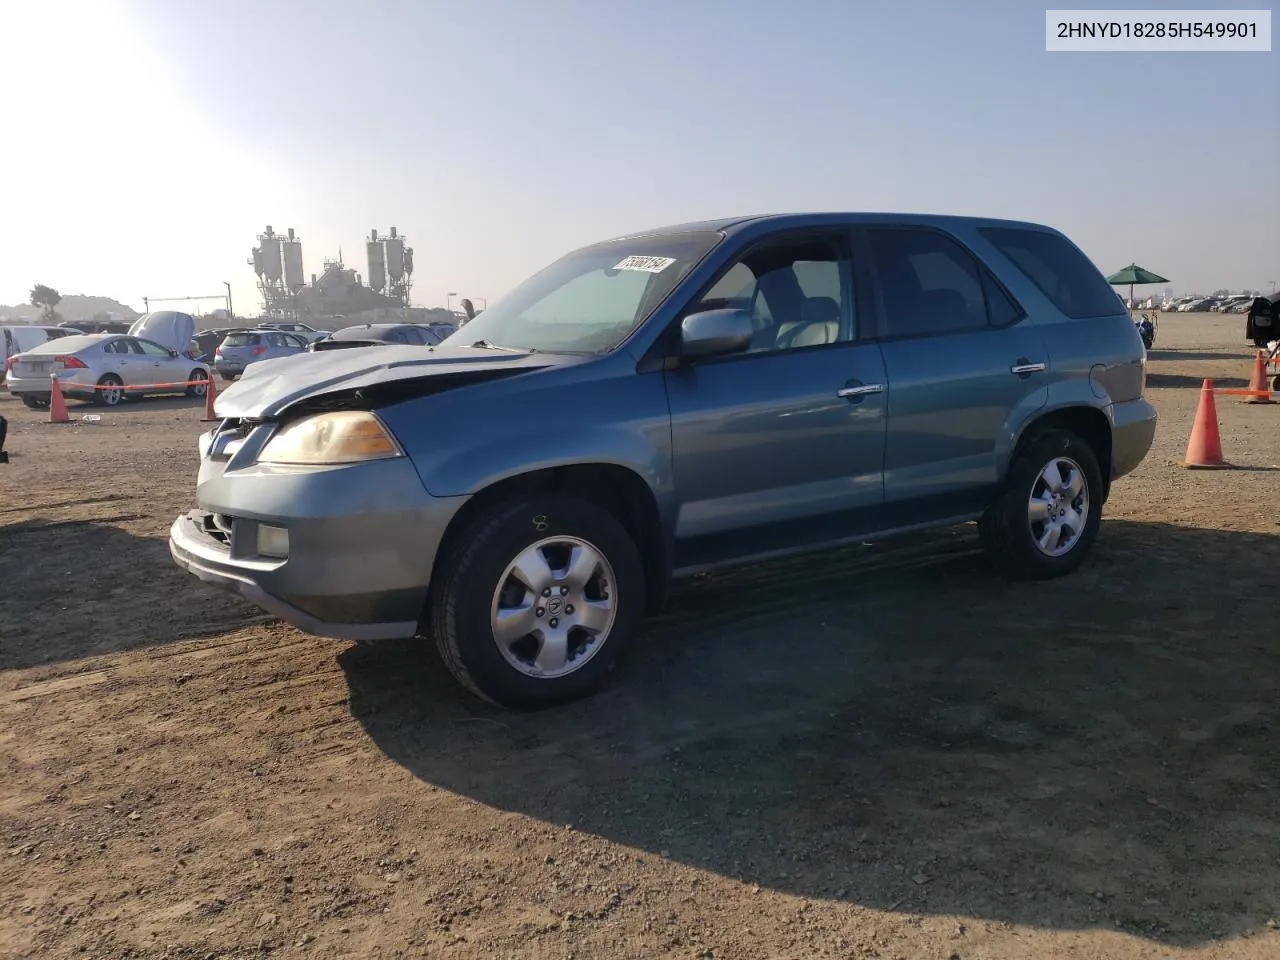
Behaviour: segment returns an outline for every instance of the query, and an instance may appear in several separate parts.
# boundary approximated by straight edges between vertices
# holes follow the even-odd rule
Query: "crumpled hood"
[[[555,355],[520,353],[465,346],[425,349],[420,346],[389,345],[303,353],[251,363],[240,378],[215,397],[215,414],[220,418],[272,418],[298,402],[341,391],[349,391],[424,378],[453,375],[467,383],[490,372],[495,377],[520,370],[533,370],[579,359]]]

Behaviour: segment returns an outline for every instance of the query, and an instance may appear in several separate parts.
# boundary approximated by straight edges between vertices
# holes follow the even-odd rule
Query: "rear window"
[[[241,346],[253,346],[259,344],[259,335],[251,333],[234,333],[227,336],[222,345],[234,347]]]
[[[1086,256],[1073,244],[1060,236],[1042,231],[1013,228],[983,228],[980,232],[1021,270],[1027,277],[1065,316],[1075,319],[1116,315],[1121,312],[1121,304],[1116,293]]]

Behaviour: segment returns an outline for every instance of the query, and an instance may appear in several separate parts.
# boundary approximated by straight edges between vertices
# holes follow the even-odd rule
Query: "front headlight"
[[[343,464],[404,456],[398,444],[374,413],[366,411],[340,411],[314,415],[288,424],[278,431],[266,444],[257,459],[261,463],[300,465]]]

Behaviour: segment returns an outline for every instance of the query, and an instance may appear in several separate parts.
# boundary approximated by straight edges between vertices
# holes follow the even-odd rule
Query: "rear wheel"
[[[231,381],[235,379],[235,375],[230,373],[223,372],[219,374],[221,378],[225,381]]]
[[[599,690],[638,627],[645,600],[644,570],[637,547],[621,523],[597,505],[575,497],[549,494],[524,496],[498,505],[476,517],[454,540],[456,547],[440,557],[429,605],[430,631],[445,664],[458,681],[472,692],[499,705],[519,709],[537,709],[589,695]]]
[[[28,395],[22,395],[22,401],[26,407],[33,409],[47,409],[50,405],[50,397],[47,395]]]
[[[1097,457],[1087,442],[1069,431],[1054,429],[1038,433],[1024,441],[1011,464],[1001,497],[988,509],[979,522],[981,544],[1000,572],[1015,579],[1046,579],[1071,573],[1081,566],[1098,532],[1103,500],[1103,480]]]
[[[188,385],[186,391],[186,396],[201,398],[207,394],[208,374],[204,370],[193,369],[187,376]]]
[[[124,397],[123,382],[119,377],[113,374],[105,374],[97,383],[97,388],[94,392],[94,400],[98,405],[111,407],[119,404]]]

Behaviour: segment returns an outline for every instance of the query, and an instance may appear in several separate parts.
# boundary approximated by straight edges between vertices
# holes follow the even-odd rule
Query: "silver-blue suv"
[[[1033,223],[919,215],[823,214],[748,217],[670,227],[587,246],[545,267],[437,347],[397,345],[305,354],[255,363],[216,400],[220,424],[202,438],[196,509],[175,520],[170,547],[177,564],[314,634],[360,641],[415,636],[432,639],[450,671],[472,692],[513,708],[534,708],[596,691],[674,578],[729,565],[974,520],[993,565],[1014,578],[1046,578],[1073,572],[1091,547],[1112,482],[1139,466],[1152,444],[1157,414],[1144,397],[1146,354],[1133,323],[1091,260],[1059,232]]]

